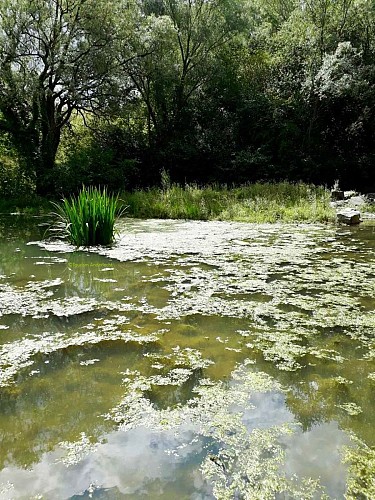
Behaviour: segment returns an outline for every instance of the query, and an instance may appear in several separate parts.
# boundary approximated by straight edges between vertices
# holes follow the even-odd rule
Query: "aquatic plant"
[[[343,449],[344,458],[344,462],[349,465],[347,488],[345,498],[348,500],[352,500],[360,498],[366,499],[375,498],[375,448],[369,446],[353,434],[350,436],[355,446],[348,446]]]
[[[172,408],[160,409],[151,402],[147,395],[153,385],[164,385],[164,379],[153,377],[140,377],[137,372],[128,371],[124,380],[125,393],[121,402],[105,417],[119,425],[118,429],[125,432],[142,427],[151,429],[155,432],[165,432],[172,431],[176,442],[165,452],[178,458],[184,457],[193,444],[201,439],[211,443],[210,450],[201,464],[200,470],[203,476],[211,485],[214,498],[226,500],[234,498],[255,499],[274,499],[277,494],[292,498],[314,499],[318,493],[320,498],[327,498],[319,481],[306,477],[291,477],[282,470],[286,455],[283,440],[297,431],[298,427],[285,421],[266,429],[248,428],[244,419],[244,411],[250,414],[255,408],[251,399],[258,393],[264,394],[282,390],[280,384],[264,372],[254,372],[248,369],[246,361],[231,373],[234,383],[228,386],[222,382],[203,380],[194,388],[194,396],[184,406],[178,405]],[[193,431],[195,435],[190,442],[186,442],[186,431]]]
[[[78,195],[63,199],[61,204],[54,203],[56,210],[54,214],[57,218],[57,224],[55,228],[66,235],[70,242],[78,246],[107,245],[111,244],[114,239],[114,224],[117,216],[120,216],[124,212],[125,208],[118,209],[119,203],[118,195],[116,196],[110,195],[105,188],[87,187],[83,186]]]
[[[67,452],[61,461],[67,468],[78,463],[91,453],[97,452],[98,443],[93,443],[90,438],[91,437],[86,436],[85,432],[81,432],[79,440],[73,442],[65,441],[60,442],[59,444],[61,448],[67,450]]]

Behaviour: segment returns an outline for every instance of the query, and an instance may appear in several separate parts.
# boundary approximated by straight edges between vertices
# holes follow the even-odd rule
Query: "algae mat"
[[[0,498],[74,499],[78,498],[248,499],[375,498],[374,403],[375,369],[375,314],[374,227],[370,225],[353,228],[315,225],[259,225],[219,222],[149,221],[122,220],[118,226],[119,239],[111,248],[76,249],[62,242],[44,240],[39,218],[0,218]]]

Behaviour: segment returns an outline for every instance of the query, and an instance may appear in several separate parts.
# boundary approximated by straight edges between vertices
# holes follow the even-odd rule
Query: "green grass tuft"
[[[114,239],[114,225],[118,211],[119,200],[117,196],[110,195],[105,188],[87,187],[83,187],[77,196],[73,196],[69,199],[64,198],[60,204],[54,203],[56,210],[54,214],[57,218],[57,222],[55,226],[55,230],[66,235],[70,242],[78,246],[107,245],[111,244]]]

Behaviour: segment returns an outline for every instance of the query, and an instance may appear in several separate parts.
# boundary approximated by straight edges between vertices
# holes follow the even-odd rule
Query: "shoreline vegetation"
[[[324,222],[335,221],[335,212],[330,205],[330,192],[327,188],[301,183],[294,184],[286,182],[280,183],[257,183],[236,187],[213,185],[202,187],[193,184],[182,186],[175,184],[127,193],[123,193],[120,197],[128,207],[126,215],[138,218],[162,218],[197,220],[216,220],[259,223],[292,222]]]
[[[119,197],[120,203],[127,207],[125,216],[143,219],[147,218],[201,220],[216,220],[257,223],[296,222],[325,223],[335,221],[335,211],[330,204],[330,191],[325,187],[302,183],[257,183],[234,187],[216,184],[201,186],[194,184],[179,185],[170,183],[167,177],[162,179],[162,187],[155,187],[120,193]],[[33,215],[42,214],[51,212],[52,205],[50,201],[44,198],[30,195],[21,199],[0,199],[0,213],[21,213]]]

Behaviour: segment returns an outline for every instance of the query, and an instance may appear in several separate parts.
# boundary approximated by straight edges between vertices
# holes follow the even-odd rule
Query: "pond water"
[[[38,498],[53,499],[266,499],[375,498],[375,399],[375,269],[375,226],[345,227],[314,225],[259,225],[219,222],[149,221],[122,220],[118,226],[119,237],[113,248],[76,249],[62,242],[43,239],[42,219],[12,216],[0,218],[0,499]]]

